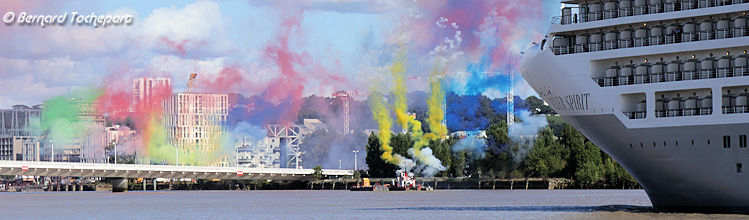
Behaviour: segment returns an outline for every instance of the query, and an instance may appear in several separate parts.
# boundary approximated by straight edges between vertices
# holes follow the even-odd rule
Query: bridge
[[[56,176],[93,177],[103,177],[112,178],[113,191],[118,191],[118,186],[126,186],[128,178],[163,178],[176,179],[181,178],[202,179],[260,180],[281,181],[309,181],[314,179],[314,169],[272,168],[217,167],[194,166],[152,165],[122,164],[84,163],[50,162],[22,161],[0,161],[0,175]],[[353,170],[341,170],[323,169],[321,174],[325,177],[337,178],[338,177],[353,176]]]

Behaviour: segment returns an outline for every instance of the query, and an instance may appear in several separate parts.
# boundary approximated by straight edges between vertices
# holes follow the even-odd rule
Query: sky
[[[261,95],[272,103],[311,95],[328,96],[339,90],[350,90],[360,99],[373,90],[389,90],[392,86],[388,68],[401,51],[407,60],[408,89],[428,91],[426,76],[437,71],[445,74],[446,90],[465,95],[481,94],[501,98],[512,84],[516,94],[524,97],[535,94],[515,69],[523,50],[543,37],[552,17],[559,13],[559,2],[552,0],[489,0],[483,1],[419,0],[325,0],[293,1],[287,0],[231,1],[89,1],[10,1],[0,2],[0,13],[51,15],[75,12],[82,14],[111,15],[131,14],[135,18],[131,25],[101,27],[73,25],[52,25],[48,26],[9,24],[0,24],[0,108],[8,108],[16,104],[31,105],[40,104],[47,99],[83,88],[98,88],[126,92],[130,91],[133,78],[141,76],[171,76],[174,91],[183,91],[190,72],[198,73],[198,89],[202,92],[234,92],[248,96]]]

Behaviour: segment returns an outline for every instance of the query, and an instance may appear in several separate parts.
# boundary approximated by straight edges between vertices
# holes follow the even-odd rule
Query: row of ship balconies
[[[749,55],[745,53],[734,57],[727,52],[725,56],[718,58],[711,56],[701,59],[693,57],[684,61],[677,59],[667,62],[662,60],[651,65],[647,60],[640,64],[616,65],[608,67],[602,77],[593,77],[593,79],[598,85],[603,87],[666,82],[732,77],[749,76],[749,69],[748,65]]]
[[[609,1],[580,4],[579,7],[566,7],[562,8],[562,15],[554,18],[553,23],[561,23],[562,25],[587,22],[631,16],[679,11],[696,9],[738,4],[749,3],[749,0],[633,0],[607,0]]]
[[[668,117],[696,116],[703,115],[708,115],[712,114],[712,96],[708,95],[701,97],[695,94],[686,98],[679,97],[667,98],[663,96],[655,101],[655,118]],[[646,100],[641,100],[636,103],[636,110],[632,112],[623,112],[629,119],[642,119],[646,118]]]
[[[713,114],[713,110],[712,95],[699,96],[695,93],[687,98],[682,97],[678,94],[674,97],[669,98],[662,95],[655,102],[655,118],[709,115]],[[722,97],[721,114],[734,114],[749,113],[749,92],[744,88],[744,92],[739,94],[732,94],[730,90],[724,91]],[[635,111],[627,112],[623,112],[629,119],[642,119],[646,118],[646,100],[640,100],[635,105]]]
[[[613,28],[611,30],[566,36],[559,35],[554,37],[550,46],[554,54],[558,55],[591,52],[627,48],[670,44],[711,40],[749,36],[749,28],[747,28],[747,19],[746,15],[731,18],[711,19],[706,19],[700,22],[690,21],[667,24],[649,25],[646,23],[637,28],[627,28],[618,30]]]

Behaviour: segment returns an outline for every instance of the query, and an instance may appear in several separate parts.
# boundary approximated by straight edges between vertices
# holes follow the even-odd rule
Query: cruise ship
[[[568,122],[617,161],[642,185],[656,209],[695,211],[749,211],[749,149],[746,144],[749,133],[749,70],[747,64],[749,45],[749,33],[747,27],[749,0],[637,0],[577,1],[562,1],[561,16],[554,17],[546,37],[524,53],[519,69],[526,80],[543,99]]]

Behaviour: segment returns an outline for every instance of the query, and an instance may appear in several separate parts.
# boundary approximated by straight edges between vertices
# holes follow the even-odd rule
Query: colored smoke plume
[[[470,135],[458,141],[452,148],[453,152],[463,151],[467,151],[471,152],[479,158],[482,158],[485,154],[487,147],[487,142],[485,138],[480,137],[476,135]]]
[[[376,121],[379,127],[378,132],[378,137],[381,143],[380,149],[384,152],[380,157],[387,162],[395,165],[399,165],[401,161],[400,155],[393,155],[393,149],[390,145],[390,139],[392,135],[392,129],[391,131],[392,121],[389,111],[386,107],[384,102],[383,97],[380,93],[376,92],[372,92],[369,99],[370,101],[370,106],[372,113],[373,117]]]

